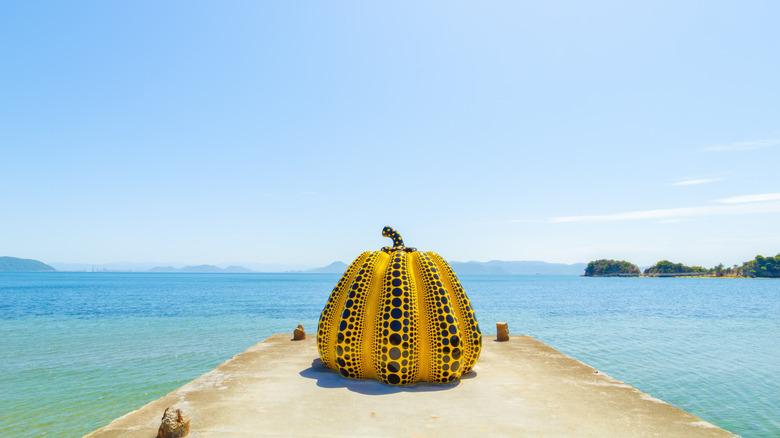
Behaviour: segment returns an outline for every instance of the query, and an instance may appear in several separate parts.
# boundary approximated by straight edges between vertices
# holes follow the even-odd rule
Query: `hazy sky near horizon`
[[[5,3],[0,21],[0,254],[52,262],[106,263],[115,261],[206,263],[242,262],[323,265],[339,259],[349,263],[361,252],[390,244],[379,234],[384,224],[397,228],[409,246],[436,251],[448,260],[535,260],[570,263],[613,257],[648,266],[661,259],[707,266],[741,263],[756,256],[780,254],[780,29],[780,3],[772,1],[418,2],[97,1]]]

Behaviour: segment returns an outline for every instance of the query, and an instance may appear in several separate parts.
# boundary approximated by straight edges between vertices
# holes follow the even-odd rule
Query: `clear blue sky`
[[[409,246],[436,251],[449,260],[538,260],[571,263],[611,257],[647,266],[661,259],[706,266],[740,263],[758,254],[780,253],[780,2],[659,1],[447,2],[73,1],[6,2],[0,20],[0,254],[56,262],[106,263],[115,261],[205,263],[247,262],[322,265],[338,260],[349,262],[363,250],[374,250],[390,242],[379,234],[384,224],[398,228]]]

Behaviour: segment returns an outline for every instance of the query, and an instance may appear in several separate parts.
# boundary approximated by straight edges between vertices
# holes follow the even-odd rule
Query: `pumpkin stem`
[[[383,247],[382,250],[386,252],[397,251],[402,250],[408,252],[412,252],[416,250],[415,248],[405,248],[403,240],[400,235],[396,230],[389,226],[385,226],[382,231],[382,236],[391,238],[393,241],[393,247]]]

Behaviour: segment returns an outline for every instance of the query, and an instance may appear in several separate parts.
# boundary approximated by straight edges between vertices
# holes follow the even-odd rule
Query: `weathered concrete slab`
[[[456,436],[571,437],[716,437],[735,436],[728,432],[607,376],[528,336],[512,336],[509,342],[487,340],[476,368],[460,381],[445,385],[417,384],[406,387],[390,387],[375,381],[348,380],[324,367],[319,361],[314,338],[292,342],[292,334],[278,334],[270,337],[197,379],[92,433],[87,437],[155,437],[164,409],[175,405],[191,416],[191,437],[320,436],[451,437]]]

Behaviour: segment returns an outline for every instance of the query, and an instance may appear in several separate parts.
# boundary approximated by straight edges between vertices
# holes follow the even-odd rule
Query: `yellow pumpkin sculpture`
[[[317,343],[322,363],[348,378],[374,378],[391,385],[410,384],[419,381],[442,383],[453,381],[471,370],[478,359],[482,343],[481,333],[469,300],[451,268],[438,254],[405,247],[400,235],[393,228],[385,227],[382,232],[383,236],[392,238],[394,245],[374,252],[364,252],[351,264],[333,290],[319,320]]]

